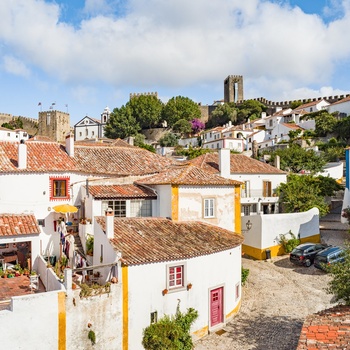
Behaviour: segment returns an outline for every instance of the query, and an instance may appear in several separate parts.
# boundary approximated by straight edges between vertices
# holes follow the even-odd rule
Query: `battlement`
[[[158,98],[158,93],[156,92],[146,92],[142,93],[130,93],[130,101],[133,98],[141,96],[156,96],[154,97]]]
[[[315,102],[320,101],[323,99],[330,103],[333,103],[343,99],[350,96],[350,94],[345,94],[347,95],[340,95],[324,97],[311,98],[307,99],[297,99],[293,100],[276,102],[277,101],[271,101],[266,99],[262,97],[258,98],[254,98],[253,100],[260,102],[268,107],[282,107],[287,108],[294,102],[299,101],[303,103],[301,104],[305,104],[311,102]]]

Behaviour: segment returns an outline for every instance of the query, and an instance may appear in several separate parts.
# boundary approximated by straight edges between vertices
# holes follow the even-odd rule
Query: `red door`
[[[219,287],[221,288],[214,289],[210,291],[210,313],[211,327],[212,327],[223,322],[223,287]]]

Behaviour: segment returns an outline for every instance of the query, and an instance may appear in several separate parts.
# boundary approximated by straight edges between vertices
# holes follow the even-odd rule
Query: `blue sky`
[[[204,105],[223,98],[223,81],[229,75],[244,75],[244,98],[263,97],[275,101],[343,94],[350,93],[350,47],[347,43],[346,37],[350,24],[350,2],[345,0],[152,0],[0,0],[0,79],[1,83],[0,112],[37,118],[39,110],[49,110],[54,102],[55,109],[70,112],[71,126],[87,115],[98,119],[106,106],[112,109],[126,104],[130,93],[156,92],[163,102],[174,96],[185,96]]]

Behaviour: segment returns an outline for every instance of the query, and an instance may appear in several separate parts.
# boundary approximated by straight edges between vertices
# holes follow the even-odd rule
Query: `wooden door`
[[[211,327],[212,327],[223,322],[223,287],[219,287],[221,288],[214,289],[210,291],[210,313]]]

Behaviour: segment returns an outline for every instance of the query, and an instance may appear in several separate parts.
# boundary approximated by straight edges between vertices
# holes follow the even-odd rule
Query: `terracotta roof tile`
[[[298,344],[297,350],[322,349],[330,349],[341,350],[349,348],[350,340],[350,306],[339,305],[338,306],[316,313],[318,314],[309,315],[304,322]]]
[[[167,166],[173,163],[170,159],[158,155],[141,148],[135,147],[111,147],[113,146],[100,147],[76,146],[74,152],[74,162],[77,168],[82,172],[96,174],[105,174],[122,176],[135,175],[143,175],[155,173],[162,170]]]
[[[114,225],[114,237],[111,241],[114,249],[121,252],[124,264],[129,265],[136,265],[148,263],[192,258],[198,256],[211,254],[233,248],[242,244],[243,240],[242,236],[214,225],[209,224],[197,221],[183,222],[174,222],[165,218],[115,218]],[[102,228],[105,232],[105,217],[100,216],[95,218],[97,223],[101,225]]]
[[[246,156],[241,154],[230,154],[230,164],[231,174],[236,173],[257,174],[255,173],[264,174],[281,174],[286,173],[279,169],[268,164]],[[199,167],[204,170],[208,172],[215,173],[219,173],[219,155],[217,151],[212,153],[207,153],[189,161],[189,163]]]
[[[40,229],[37,223],[35,216],[31,214],[0,214],[0,236],[10,236],[21,235],[38,234],[40,233]]]
[[[157,173],[173,163],[172,159],[166,158],[138,147],[122,147],[111,145],[100,144],[98,146],[91,144],[83,146],[75,145],[73,158],[66,153],[65,147],[55,142],[48,142],[32,141],[26,142],[27,148],[27,169],[18,169],[18,142],[0,141],[0,172],[66,172],[66,171],[100,175],[126,176],[131,175],[147,175]]]
[[[348,96],[346,96],[346,97],[331,104],[331,106],[339,104],[350,101],[350,95]]]
[[[123,185],[95,185],[89,186],[89,193],[96,199],[117,199],[121,198],[126,199],[156,199],[157,197],[154,191],[151,190],[144,187],[131,184],[127,184]]]
[[[240,185],[241,182],[234,180],[227,179],[217,175],[207,172],[203,170],[198,167],[191,165],[184,165],[180,166],[175,166],[171,167],[164,171],[152,176],[136,181],[141,184],[161,184],[184,185],[218,185],[225,186]]]
[[[60,171],[74,171],[76,167],[72,159],[68,155],[60,144],[53,142],[44,142],[38,141],[32,142],[30,141],[25,143],[27,146],[27,165],[26,169],[18,169],[18,142],[0,142],[0,172],[37,172]]]

